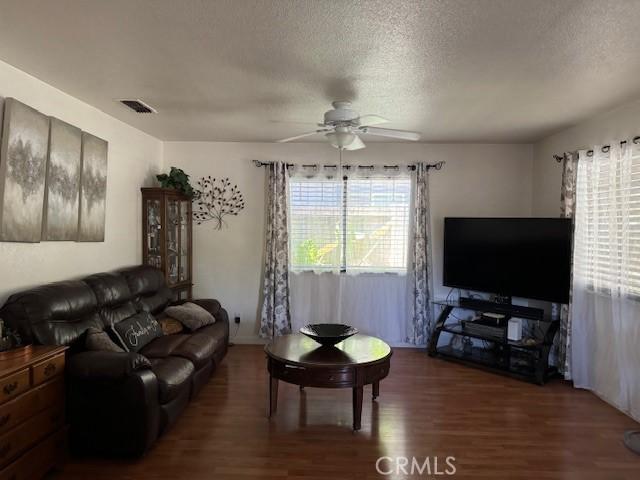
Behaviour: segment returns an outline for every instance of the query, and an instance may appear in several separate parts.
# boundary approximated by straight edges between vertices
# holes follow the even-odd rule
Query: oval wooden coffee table
[[[379,394],[379,382],[389,374],[392,349],[383,341],[374,337],[358,334],[341,342],[334,347],[323,347],[313,340],[301,334],[294,334],[277,337],[265,347],[268,362],[269,380],[268,415],[270,418],[277,410],[278,380],[304,387],[337,388],[353,388],[353,430],[361,429],[361,416],[364,385],[372,384],[372,397],[375,401]]]

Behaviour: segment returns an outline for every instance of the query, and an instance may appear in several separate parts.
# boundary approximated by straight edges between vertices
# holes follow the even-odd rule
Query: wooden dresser
[[[62,463],[66,454],[66,444],[67,428],[65,423],[64,388],[65,347],[32,346],[22,349],[0,353],[0,480],[37,480],[53,467]]]

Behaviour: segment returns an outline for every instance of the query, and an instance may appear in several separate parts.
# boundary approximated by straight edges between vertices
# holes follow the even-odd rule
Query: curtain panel
[[[559,372],[563,375],[566,380],[571,380],[572,376],[571,371],[571,348],[572,298],[570,292],[570,297],[569,304],[553,304],[554,316],[559,316],[560,324],[559,331],[554,344],[554,354]],[[576,190],[578,162],[578,153],[568,153],[564,155],[562,176],[561,193],[561,218],[574,218],[576,203]]]
[[[286,163],[279,161],[267,166],[266,222],[265,243],[265,253],[263,285],[263,299],[259,335],[264,338],[270,338],[291,333],[289,266],[289,248],[287,210],[288,182],[288,175]]]
[[[623,146],[612,142],[609,152],[595,146],[591,157],[581,150],[578,166],[575,231],[573,281],[571,314],[573,318],[570,337],[572,377],[575,387],[590,389],[604,399],[636,419],[640,420],[640,301],[640,268],[638,260],[640,245],[640,147],[629,142]]]
[[[415,177],[414,190],[413,225],[411,267],[410,271],[412,294],[412,316],[408,326],[406,342],[416,345],[426,345],[431,334],[433,325],[432,319],[431,296],[432,289],[431,264],[430,211],[429,206],[429,177],[428,166],[424,163],[418,163],[414,172]]]

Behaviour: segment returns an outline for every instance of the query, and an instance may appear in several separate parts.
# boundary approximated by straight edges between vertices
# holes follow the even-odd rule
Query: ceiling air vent
[[[139,114],[157,113],[157,111],[153,108],[138,99],[123,99],[118,101]]]

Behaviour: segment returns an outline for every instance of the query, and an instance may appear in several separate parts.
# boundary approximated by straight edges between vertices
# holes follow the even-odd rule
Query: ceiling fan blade
[[[365,126],[358,129],[363,133],[367,134],[401,139],[407,140],[416,141],[420,139],[420,134],[416,132],[398,130],[382,128]]]
[[[389,122],[389,120],[383,117],[376,115],[371,114],[369,115],[364,115],[359,117],[359,125],[367,126],[372,125],[384,124]]]
[[[346,150],[352,151],[353,150],[358,150],[366,147],[365,143],[359,138],[361,137],[356,136],[353,142],[349,145],[344,148]]]
[[[305,133],[295,136],[275,141],[277,142],[275,143],[284,143],[309,136],[314,135],[318,133],[322,133],[328,131],[328,129],[319,129],[314,131]]]

